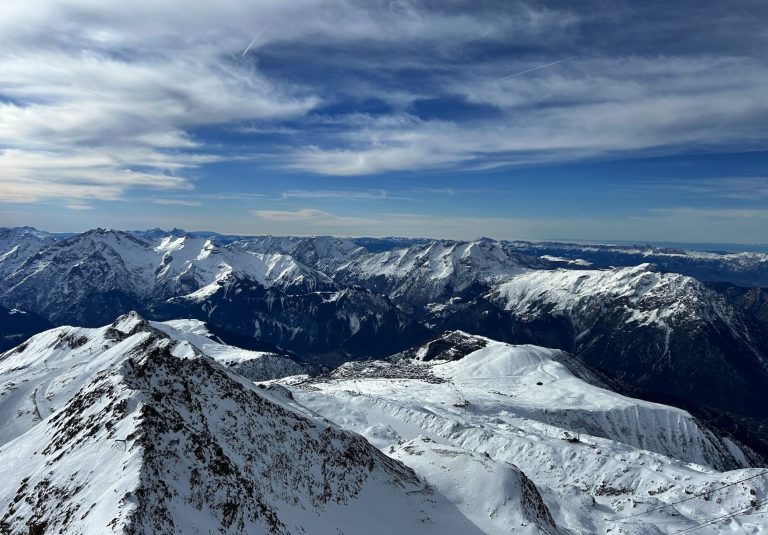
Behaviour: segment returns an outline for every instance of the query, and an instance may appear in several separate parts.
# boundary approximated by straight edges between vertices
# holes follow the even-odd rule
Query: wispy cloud
[[[186,179],[173,175],[132,169],[120,158],[97,151],[80,150],[72,151],[30,151],[14,149],[0,150],[0,200],[27,203],[51,198],[66,199],[91,199],[116,200],[126,187],[143,187],[153,189],[190,189],[191,185]]]
[[[416,191],[420,193],[424,193],[436,195],[440,195],[448,197],[454,197],[458,194],[455,188],[418,188]],[[462,189],[461,192],[465,192],[468,190]]]
[[[246,120],[268,121],[302,115],[319,103],[319,98],[285,83],[273,83],[252,65],[227,57],[236,36],[223,34],[212,21],[217,10],[184,9],[183,15],[168,2],[139,2],[154,24],[142,26],[130,10],[78,0],[62,3],[45,0],[33,9],[16,0],[0,3],[0,72],[0,201],[36,200],[42,198],[94,198],[113,200],[132,188],[188,189],[192,170],[221,158],[217,150],[196,140],[192,132],[197,128]],[[233,16],[237,2],[229,2],[229,16]]]
[[[359,117],[340,133],[325,137],[328,146],[313,144],[295,150],[287,166],[316,173],[349,176],[408,170],[422,170],[461,167],[469,169],[582,160],[588,158],[625,157],[641,154],[677,154],[695,150],[743,151],[761,148],[768,139],[764,125],[768,118],[768,102],[761,96],[768,83],[768,71],[758,59],[718,56],[645,58],[635,56],[618,58],[580,58],[571,64],[567,73],[547,70],[544,75],[507,87],[486,78],[487,67],[468,71],[463,77],[445,76],[446,91],[463,96],[468,103],[494,107],[498,114],[473,121],[425,118],[412,114]]]
[[[368,189],[366,190],[291,190],[283,192],[280,196],[284,199],[331,199],[356,201],[365,200],[393,200],[400,201],[413,199],[400,195],[394,195],[386,190],[380,189]]]
[[[242,192],[221,192],[206,194],[198,194],[197,197],[201,199],[217,201],[254,200],[263,199],[267,195],[262,193],[250,192],[240,191]]]
[[[759,220],[768,220],[768,208],[762,209],[736,208],[708,208],[686,207],[674,207],[672,208],[658,208],[650,209],[651,212],[664,216],[672,217],[685,218],[694,221],[718,219],[741,220],[751,224],[755,223]]]
[[[199,201],[184,199],[162,198],[156,198],[151,200],[152,204],[174,206],[178,206],[197,207],[202,206],[203,203]]]
[[[80,211],[87,210],[92,210],[93,208],[92,206],[87,204],[81,203],[70,203],[65,205],[67,209]]]
[[[768,200],[768,176],[724,176],[722,177],[691,177],[686,179],[674,178],[653,178],[628,180],[625,187],[629,191],[658,191],[668,193],[677,193],[696,198],[726,199],[742,201],[764,202]]]
[[[323,226],[341,226],[368,225],[373,224],[377,221],[371,218],[348,216],[340,216],[332,214],[323,210],[312,208],[306,208],[294,211],[266,210],[254,210],[254,215],[265,220],[276,222],[302,223],[310,225]]]
[[[518,165],[682,152],[763,148],[768,140],[768,103],[764,96],[768,75],[763,55],[768,39],[761,22],[768,16],[768,3],[735,10],[727,1],[702,9],[694,0],[682,0],[662,9],[619,2],[602,3],[601,8],[558,0],[544,4],[513,0],[504,2],[326,1],[247,2],[240,0],[178,4],[167,0],[136,0],[126,3],[85,0],[3,0],[0,13],[0,201],[33,202],[43,199],[116,200],[132,189],[186,190],[195,186],[209,164],[236,158],[239,150],[255,154],[259,163],[294,172],[342,176],[461,168],[471,170]],[[331,197],[324,186],[313,197],[291,190],[289,199],[392,199],[352,191]],[[422,109],[426,102],[437,108],[433,113]]]

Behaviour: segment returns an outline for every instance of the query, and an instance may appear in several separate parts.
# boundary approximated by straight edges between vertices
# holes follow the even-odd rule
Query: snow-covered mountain
[[[602,387],[610,381],[564,351],[528,345],[511,345],[456,330],[380,361],[349,362],[325,376],[292,375],[305,369],[287,357],[226,346],[202,321],[183,319],[153,323],[132,312],[100,328],[59,327],[34,336],[0,357],[0,527],[7,533],[415,533],[456,534],[675,533],[720,516],[724,522],[701,526],[701,533],[737,532],[760,533],[768,529],[765,516],[726,515],[730,512],[754,513],[768,500],[768,474],[759,455],[731,437],[718,435],[681,409],[626,397]],[[254,370],[277,380],[254,384],[242,374]]]
[[[58,241],[29,257],[2,282],[3,302],[39,313],[54,323],[69,322],[82,325],[94,324],[92,318],[113,316],[138,307],[140,295],[149,290],[156,266],[156,256],[147,243],[126,233],[99,229]]]
[[[447,336],[386,361],[348,364],[323,378],[288,378],[278,381],[290,388],[297,400],[348,429],[361,433],[373,444],[407,464],[443,492],[450,494],[480,520],[494,526],[499,502],[494,481],[504,477],[496,463],[509,463],[522,470],[537,488],[557,524],[573,533],[676,533],[728,512],[753,510],[768,499],[768,474],[765,469],[737,468],[764,462],[733,440],[716,436],[681,409],[628,398],[582,381],[564,365],[558,351],[532,346],[515,346],[454,332]],[[768,528],[768,521],[762,516],[730,518],[701,529],[701,533],[720,533],[728,523],[732,532],[761,533]],[[465,486],[453,487],[445,480],[454,469],[468,473]],[[471,478],[478,473],[489,476],[490,482]]]
[[[406,248],[360,256],[338,267],[334,275],[335,279],[347,284],[358,284],[388,295],[398,304],[409,308],[447,300],[475,285],[485,285],[499,282],[510,276],[532,268],[540,268],[544,265],[534,258],[525,256],[512,251],[502,243],[489,240],[479,240],[468,242],[449,242],[437,241],[426,244],[415,244]]]
[[[130,309],[142,310],[159,319],[190,317],[215,323],[219,334],[230,333],[230,340],[253,339],[253,346],[264,349],[301,351],[310,354],[334,354],[333,359],[343,359],[347,355],[384,355],[417,341],[423,330],[385,297],[360,288],[345,288],[320,271],[306,266],[284,250],[315,262],[330,261],[347,252],[361,249],[347,242],[331,238],[242,240],[219,245],[209,238],[178,234],[162,237],[150,235],[148,241],[125,232],[98,229],[81,235],[58,241],[28,258],[1,283],[0,301],[36,311],[54,322],[93,326]]]
[[[198,320],[185,319],[162,322],[149,322],[153,327],[165,333],[173,339],[186,341],[192,344],[203,353],[249,380],[260,381],[307,373],[307,367],[287,356],[269,352],[252,351],[229,345],[223,342],[210,331],[205,323]]]
[[[41,247],[19,248],[0,263],[0,305],[39,314],[52,323],[98,326],[134,308],[154,320],[191,318],[207,322],[211,332],[228,343],[262,351],[290,353],[319,366],[335,366],[348,359],[389,356],[448,330],[463,330],[511,343],[528,343],[565,350],[602,374],[608,385],[625,393],[680,405],[760,446],[760,441],[744,434],[747,429],[768,438],[768,409],[761,396],[768,386],[768,300],[760,288],[741,288],[725,283],[711,284],[646,263],[625,268],[603,269],[595,257],[582,258],[589,245],[555,250],[556,244],[532,244],[484,239],[469,241],[374,239],[354,240],[330,237],[221,236],[214,233],[174,231],[123,232],[99,229],[63,239],[22,229],[6,234],[28,239],[52,240]],[[745,265],[743,274],[758,273],[742,262],[747,256],[653,250],[647,252],[595,247],[595,254],[613,254],[625,259],[724,262],[730,266]]]
[[[436,313],[432,321],[446,328],[460,328],[507,341],[530,343],[567,350],[601,371],[626,384],[663,396],[756,417],[763,413],[762,393],[768,388],[768,360],[766,331],[756,324],[753,317],[695,279],[678,274],[660,273],[647,265],[609,270],[536,270],[514,276],[476,299],[454,305]]]
[[[4,533],[317,533],[415,533],[454,534],[493,533],[475,511],[466,508],[455,488],[462,473],[450,471],[430,485],[405,465],[377,450],[361,437],[343,430],[299,405],[283,387],[259,387],[223,367],[186,340],[176,340],[132,313],[101,329],[60,328],[35,336],[23,345],[0,356],[0,416],[4,419],[0,439],[0,526]],[[465,462],[454,458],[455,467],[484,466],[497,490],[507,493],[493,504],[501,520],[521,533],[560,533],[535,486],[516,469],[475,456]],[[404,446],[399,455],[411,455],[416,447],[429,450],[428,443]],[[164,326],[171,333],[199,334]],[[424,460],[443,453],[435,448]]]
[[[229,276],[245,279],[267,288],[276,286],[293,293],[337,288],[326,275],[301,264],[292,257],[278,253],[255,253],[237,243],[223,249],[208,239],[185,236],[167,236],[156,245],[121,231],[96,229],[55,243],[31,256],[12,271],[2,285],[5,301],[23,304],[56,322],[69,321],[81,324],[98,324],[106,316],[125,311],[126,307],[143,308],[157,300],[199,292],[204,296],[208,287]]]
[[[707,282],[725,282],[748,287],[768,286],[768,255],[764,252],[746,252],[730,253],[722,251],[699,251],[676,248],[653,247],[649,245],[637,246],[627,246],[607,244],[576,244],[549,242],[540,243],[520,241],[508,242],[511,248],[522,254],[541,257],[553,263],[568,267],[589,266],[596,268],[626,267],[646,263],[652,263],[661,271],[685,274]]]
[[[40,250],[56,241],[55,235],[39,231],[30,227],[17,227],[15,228],[0,228],[0,278],[4,278],[11,273],[29,257],[33,255]]]

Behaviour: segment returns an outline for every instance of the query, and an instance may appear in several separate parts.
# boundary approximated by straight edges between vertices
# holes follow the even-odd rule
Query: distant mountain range
[[[56,325],[100,326],[133,309],[154,320],[194,319],[205,322],[208,330],[224,342],[252,350],[288,356],[314,373],[354,360],[385,357],[455,329],[510,343],[529,343],[566,351],[609,380],[616,391],[680,406],[764,452],[768,411],[763,392],[768,391],[768,293],[768,255],[756,253],[723,254],[640,247],[511,242],[482,239],[470,241],[313,237],[227,236],[159,230],[125,232],[100,229],[64,237],[25,228],[0,230],[0,305],[38,317],[40,322],[17,333],[1,332],[8,341]]]

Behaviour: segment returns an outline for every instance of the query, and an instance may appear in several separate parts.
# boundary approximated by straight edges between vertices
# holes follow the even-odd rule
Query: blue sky
[[[768,243],[768,58],[768,4],[755,0],[726,0],[716,3],[643,1],[390,1],[136,0],[126,3],[91,0],[5,0],[0,9],[0,225],[31,225],[54,231],[75,231],[100,226],[120,228],[179,227],[251,234],[405,235],[456,238],[557,239]]]

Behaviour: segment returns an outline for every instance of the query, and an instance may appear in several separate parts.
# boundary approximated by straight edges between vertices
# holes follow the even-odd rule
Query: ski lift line
[[[728,513],[702,522],[697,525],[674,532],[672,535],[680,535],[693,532],[703,527],[717,523],[718,521],[730,518],[735,518],[738,516],[745,516],[745,514],[763,505],[768,504],[768,498],[746,508]],[[761,511],[760,513],[766,513],[767,511]]]
[[[758,474],[723,485],[707,491],[696,494],[682,500],[666,504],[632,515],[625,517],[620,521],[623,521],[641,516],[657,511],[704,496],[709,495],[720,490],[734,486],[740,483],[768,475],[768,470],[767,470]]]
[[[760,506],[768,502],[768,500],[764,500],[752,506],[722,515],[716,518],[707,520],[700,523],[696,526],[690,526],[686,528],[683,528],[683,531],[674,532],[673,535],[680,533],[685,533],[685,530],[690,530],[697,529],[709,523],[713,523],[720,519],[731,516],[748,516],[764,514],[768,514],[768,510],[764,511],[748,512],[750,510]],[[652,521],[644,522],[621,522],[626,525],[642,525],[646,526],[655,525],[663,525],[682,524],[692,521],[688,518],[678,520],[661,522]]]

